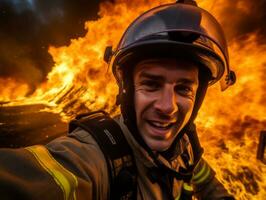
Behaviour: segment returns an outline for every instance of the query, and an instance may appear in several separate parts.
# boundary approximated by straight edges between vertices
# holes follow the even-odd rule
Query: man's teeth
[[[168,128],[174,123],[164,123],[158,122],[150,121],[151,124],[156,127],[161,128]]]

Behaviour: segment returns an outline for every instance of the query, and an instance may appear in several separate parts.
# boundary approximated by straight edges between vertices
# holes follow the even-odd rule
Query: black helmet
[[[230,71],[228,52],[225,37],[220,25],[212,15],[206,11],[196,6],[195,1],[189,1],[194,3],[194,5],[183,3],[173,3],[159,6],[147,11],[141,15],[134,21],[129,26],[122,37],[117,47],[111,55],[106,53],[105,60],[108,61],[118,82],[120,83],[120,79],[118,73],[119,68],[127,67],[127,63],[131,62],[141,56],[149,56],[166,54],[172,56],[178,56],[181,52],[184,56],[184,52],[193,53],[201,63],[209,69],[212,77],[208,84],[212,84],[220,80],[221,84],[221,89],[224,90],[235,82],[235,78],[234,73]],[[107,52],[110,52],[110,46]]]

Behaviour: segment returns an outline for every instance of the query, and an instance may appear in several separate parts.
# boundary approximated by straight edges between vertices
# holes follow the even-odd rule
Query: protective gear
[[[119,73],[119,69],[123,70],[124,67],[128,67],[128,63],[131,63],[144,57],[155,56],[164,54],[164,56],[175,57],[183,56],[187,54],[194,55],[194,59],[201,63],[210,70],[212,77],[208,84],[213,84],[219,80],[221,81],[222,91],[235,82],[235,77],[229,66],[229,60],[227,46],[224,34],[219,24],[211,14],[204,10],[194,5],[184,3],[174,3],[160,6],[152,9],[139,16],[127,29],[121,39],[115,51],[111,57],[106,52],[105,59],[109,61],[115,76],[118,81],[119,85],[123,84]],[[110,46],[107,51],[110,55]]]

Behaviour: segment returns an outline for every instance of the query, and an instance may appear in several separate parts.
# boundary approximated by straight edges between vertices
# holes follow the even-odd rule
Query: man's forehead
[[[158,60],[152,59],[154,60],[145,60],[141,62],[136,66],[134,74],[134,80],[135,78],[139,79],[146,78],[159,81],[176,82],[184,82],[193,84],[197,84],[198,82],[198,69],[197,65],[192,62],[188,62],[181,60],[171,59],[161,60],[163,59]]]
[[[186,69],[190,71],[195,69],[195,71],[198,71],[199,65],[198,65],[194,62],[190,60],[181,59],[171,58],[160,58],[156,59],[148,59],[142,60],[136,64],[135,69],[134,68],[135,73],[134,74],[141,72],[141,71],[152,70],[152,68],[156,67],[157,68],[162,68],[162,69],[166,68],[179,69],[186,70]]]

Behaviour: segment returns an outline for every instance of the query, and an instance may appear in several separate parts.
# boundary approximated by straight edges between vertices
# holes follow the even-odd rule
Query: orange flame
[[[29,88],[27,84],[13,79],[11,78],[0,79],[0,85],[2,86],[0,92],[0,105],[2,101],[3,103],[8,102],[11,100],[21,99],[26,96],[29,90]]]
[[[264,96],[265,92],[265,76],[264,69],[266,60],[264,56],[266,52],[266,45],[260,45],[256,43],[256,36],[255,34],[243,41],[234,41],[230,47],[231,64],[236,72],[238,78],[236,84],[225,92],[221,94],[219,87],[211,87],[206,98],[197,120],[198,128],[202,144],[205,148],[205,156],[208,161],[215,169],[219,178],[232,193],[236,195],[237,199],[264,199],[266,195],[266,166],[256,159],[256,153],[259,137],[259,132],[266,127],[266,112]]]
[[[259,131],[266,128],[265,85],[266,45],[256,44],[256,33],[243,40],[237,40],[231,41],[230,48],[231,63],[237,75],[237,84],[222,94],[219,88],[214,86],[210,88],[204,104],[197,119],[198,131],[205,150],[205,157],[216,171],[219,178],[237,199],[264,199],[266,195],[266,166],[255,159]],[[72,40],[70,45],[58,48],[50,47],[49,52],[53,57],[56,64],[48,75],[48,81],[42,85],[30,96],[26,97],[28,86],[11,80],[0,80],[0,85],[8,85],[7,89],[1,86],[0,101],[10,101],[6,106],[21,104],[43,103],[49,106],[49,111],[60,113],[65,120],[81,112],[103,108],[112,113],[118,112],[115,102],[115,97],[118,91],[115,81],[103,60],[103,53],[106,46],[111,45],[115,46],[129,23],[141,13],[150,8],[171,1],[161,0],[157,1],[147,0],[141,0],[129,2],[122,0],[117,0],[115,4],[105,3],[100,5],[99,19],[95,21],[90,21],[85,24],[85,28],[88,32],[85,37]],[[198,1],[200,6],[212,12],[219,19],[223,19],[221,12],[223,1],[207,0]],[[246,12],[249,11],[245,5],[239,3],[239,8]]]

